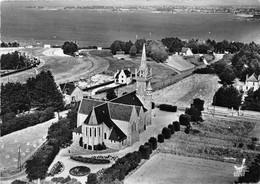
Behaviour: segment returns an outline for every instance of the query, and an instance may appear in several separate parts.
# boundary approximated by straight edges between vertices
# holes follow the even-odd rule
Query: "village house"
[[[146,62],[145,46],[144,44],[140,68],[136,70],[135,80],[136,78],[136,91],[124,95],[109,101],[105,101],[83,98],[79,107],[77,119],[77,128],[73,132],[73,141],[82,145],[86,149],[93,150],[100,144],[105,144],[107,147],[119,150],[132,145],[139,140],[139,134],[145,131],[147,126],[151,125],[152,121],[151,113],[152,103],[152,98],[151,94],[152,90],[151,83],[152,70],[148,66]]]
[[[253,88],[253,91],[257,91],[255,90],[259,89],[260,85],[260,74],[258,77],[254,72],[249,78],[247,74],[246,77],[245,83],[243,87],[244,92],[245,91],[247,91],[252,88]]]
[[[130,84],[132,81],[132,75],[130,69],[123,69],[119,71],[118,69],[117,71],[114,75],[114,82],[118,84]]]
[[[181,54],[184,56],[193,56],[193,54],[190,48],[186,47],[182,47]]]
[[[65,105],[66,105],[70,104],[74,102],[81,101],[83,98],[83,91],[77,86],[72,82],[67,82],[69,83],[65,83],[59,84],[59,87],[64,97]]]

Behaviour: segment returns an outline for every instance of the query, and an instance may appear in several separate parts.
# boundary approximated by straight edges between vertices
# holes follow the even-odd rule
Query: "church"
[[[81,144],[84,149],[94,150],[97,145],[104,144],[109,148],[119,150],[132,145],[139,140],[139,136],[152,122],[152,89],[151,85],[152,73],[152,69],[147,64],[146,57],[145,44],[143,47],[140,68],[135,70],[136,90],[109,101],[105,101],[85,98],[82,99],[79,107],[77,119],[77,128],[73,132],[73,141],[79,143],[81,140]]]

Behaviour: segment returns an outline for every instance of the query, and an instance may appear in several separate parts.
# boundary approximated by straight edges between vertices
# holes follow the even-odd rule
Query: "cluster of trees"
[[[1,43],[1,47],[18,47],[21,45],[19,43],[15,41],[13,42],[9,42],[7,43],[2,41]]]
[[[186,114],[190,116],[190,120],[194,122],[203,121],[201,112],[202,111],[204,110],[204,100],[198,99],[200,98],[195,98],[194,100],[193,98],[193,103],[192,103],[190,108],[186,108],[185,113]]]
[[[42,123],[51,119],[54,117],[54,110],[51,106],[43,111],[37,111],[33,113],[16,117],[16,116],[13,112],[5,114],[2,118],[3,122],[3,123],[0,124],[1,134],[1,136],[3,136],[13,132],[16,131],[26,128],[30,126],[33,126],[37,124]]]
[[[252,90],[254,89],[250,89],[247,93],[247,97],[245,97],[244,102],[241,109],[251,110],[258,111],[260,112],[260,87],[258,90],[254,91]]]
[[[117,51],[124,51],[125,54],[129,54],[132,56],[136,56],[136,55],[141,53],[142,52],[143,44],[146,44],[146,52],[147,56],[158,62],[164,62],[168,57],[168,55],[165,49],[165,47],[161,41],[147,40],[144,38],[142,39],[137,39],[135,43],[133,45],[132,41],[125,42],[118,40],[117,40],[112,43],[110,48],[112,53],[115,54],[116,54]]]
[[[238,51],[242,48],[244,44],[240,42],[229,42],[225,40],[224,40],[220,42],[216,42],[215,40],[211,40],[209,39],[205,41],[202,41],[198,39],[184,40],[182,40],[176,37],[172,37],[168,38],[164,38],[161,40],[163,44],[167,47],[170,53],[181,52],[182,47],[187,47],[191,48],[192,52],[195,54],[199,53],[204,54],[215,52],[218,53],[223,53],[226,51],[230,53],[234,53]]]
[[[18,51],[15,51],[15,52],[4,54],[1,55],[0,64],[1,62],[1,69],[6,70],[12,70],[24,68],[27,66],[29,66],[29,64],[25,57],[26,56],[21,55]]]
[[[62,48],[64,54],[70,55],[72,56],[75,54],[73,53],[78,51],[78,47],[76,43],[74,42],[69,42],[68,41],[64,42],[64,43],[61,48]]]
[[[30,181],[38,179],[38,178],[43,179],[47,176],[48,167],[49,167],[55,157],[58,153],[61,148],[64,148],[68,146],[72,143],[72,135],[73,127],[75,126],[75,122],[73,121],[76,121],[77,117],[75,117],[75,113],[77,113],[77,110],[78,106],[76,106],[74,110],[72,110],[68,113],[66,118],[62,118],[57,122],[53,124],[49,127],[47,138],[47,143],[42,146],[39,151],[36,152],[31,159],[26,162],[26,169],[27,177]]]
[[[165,142],[164,141],[164,139],[170,139],[172,134],[173,134],[178,131],[180,131],[180,122],[176,121],[172,122],[174,123],[168,125],[168,127],[164,127],[162,130],[161,134],[158,134],[157,139],[158,137],[158,142],[161,143]]]
[[[134,151],[136,152],[129,153],[124,156],[123,157],[118,159],[112,166],[106,169],[105,170],[103,174],[99,177],[99,183],[114,183],[118,181],[122,181],[129,172],[133,170],[138,166],[141,161],[141,153],[138,151]],[[95,181],[95,178],[92,176],[94,178],[93,180]],[[89,177],[88,179],[88,184],[89,182]]]
[[[14,83],[10,82],[11,83],[2,84],[1,87],[2,91],[1,92],[1,114],[2,116],[7,113],[13,112],[16,114],[21,112],[30,110],[31,107],[35,107],[41,109],[39,110],[43,110],[48,107],[52,107],[56,110],[62,110],[64,107],[63,96],[59,90],[54,80],[54,78],[51,72],[42,70],[36,77],[29,78],[25,84],[18,83],[18,82]]]
[[[95,164],[106,164],[110,163],[110,160],[106,159],[98,159],[90,157],[73,156],[72,157],[71,155],[70,159],[80,162],[84,163]]]

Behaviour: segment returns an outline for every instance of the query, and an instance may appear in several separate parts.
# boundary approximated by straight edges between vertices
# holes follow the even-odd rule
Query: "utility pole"
[[[21,159],[21,150],[19,145],[18,150],[18,167],[17,167],[19,170],[20,172],[22,170]]]

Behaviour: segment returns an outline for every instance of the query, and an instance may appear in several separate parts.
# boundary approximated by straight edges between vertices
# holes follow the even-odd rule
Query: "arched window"
[[[104,139],[106,139],[107,135],[106,137],[106,133],[104,133]]]
[[[95,127],[94,134],[96,138],[96,129]]]
[[[99,137],[101,135],[101,131],[99,126]]]
[[[88,128],[86,126],[86,137],[88,133],[87,134]]]
[[[90,127],[90,138],[91,136],[92,131],[91,133],[91,131],[92,129]]]

